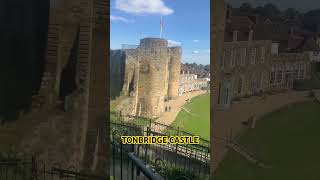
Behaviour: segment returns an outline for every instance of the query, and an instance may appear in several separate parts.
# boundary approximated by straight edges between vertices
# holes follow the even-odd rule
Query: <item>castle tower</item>
[[[140,67],[139,75],[138,98],[137,107],[141,106],[141,115],[149,117],[158,117],[164,110],[164,98],[168,91],[168,85],[169,75],[168,66],[169,58],[168,47],[168,43],[165,39],[155,38],[145,38],[140,41],[139,52],[139,58],[138,56]]]
[[[181,47],[171,47],[170,50],[169,69],[169,76],[168,93],[168,97],[170,98],[174,98],[178,96],[179,82],[180,78],[181,60]]]

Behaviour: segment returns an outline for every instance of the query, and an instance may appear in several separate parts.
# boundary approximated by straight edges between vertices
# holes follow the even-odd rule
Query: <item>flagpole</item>
[[[162,38],[162,34],[163,26],[162,16],[161,15],[160,24],[160,38]]]

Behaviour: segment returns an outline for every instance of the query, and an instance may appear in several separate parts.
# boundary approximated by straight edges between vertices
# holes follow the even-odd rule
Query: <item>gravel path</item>
[[[165,102],[165,106],[171,106],[171,111],[169,112],[164,112],[157,120],[157,122],[167,125],[169,125],[173,123],[176,118],[176,117],[181,110],[182,107],[187,103],[189,98],[191,99],[192,98],[206,93],[208,91],[195,91],[197,92],[193,92],[187,93],[174,99],[169,101],[170,102]]]

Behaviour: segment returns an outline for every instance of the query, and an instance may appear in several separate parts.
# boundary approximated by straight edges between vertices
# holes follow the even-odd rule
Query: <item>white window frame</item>
[[[298,79],[303,80],[304,79],[305,71],[305,65],[306,64],[302,63],[300,64],[299,65],[299,72]]]
[[[278,67],[280,68],[277,69],[276,78],[276,82],[277,84],[281,84],[283,80],[284,71],[284,67],[282,65]]]
[[[256,64],[256,58],[257,48],[253,47],[251,51],[251,64]]]
[[[241,51],[241,59],[240,63],[241,65],[245,65],[246,60],[246,56],[247,50],[246,48],[242,48]]]
[[[221,69],[224,69],[225,67],[225,63],[226,51],[223,51],[222,60],[220,65]]]
[[[236,48],[232,50],[231,63],[231,67],[235,67],[236,63],[237,53],[237,49]]]
[[[265,51],[265,47],[263,45],[261,48],[261,62],[264,63],[265,59],[265,53],[266,55]]]

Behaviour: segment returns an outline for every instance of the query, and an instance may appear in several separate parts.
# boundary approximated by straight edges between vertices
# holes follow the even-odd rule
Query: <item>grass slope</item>
[[[320,137],[320,104],[315,102],[308,102],[293,105],[289,108],[284,108],[276,112],[270,114],[258,122],[256,127],[253,131],[249,131],[240,139],[240,143],[256,154],[259,159],[272,166],[271,170],[259,168],[246,160],[234,151],[230,151],[216,172],[216,180],[228,180],[232,179],[243,180],[302,180],[300,179],[316,180],[320,180],[320,145],[319,141]]]
[[[172,125],[176,127],[180,127],[183,130],[192,133],[201,137],[209,140],[210,138],[210,94],[204,94],[199,96],[198,96],[191,99],[190,103],[188,103],[183,107],[195,115],[192,115],[183,110],[180,111],[176,118],[176,119]]]

